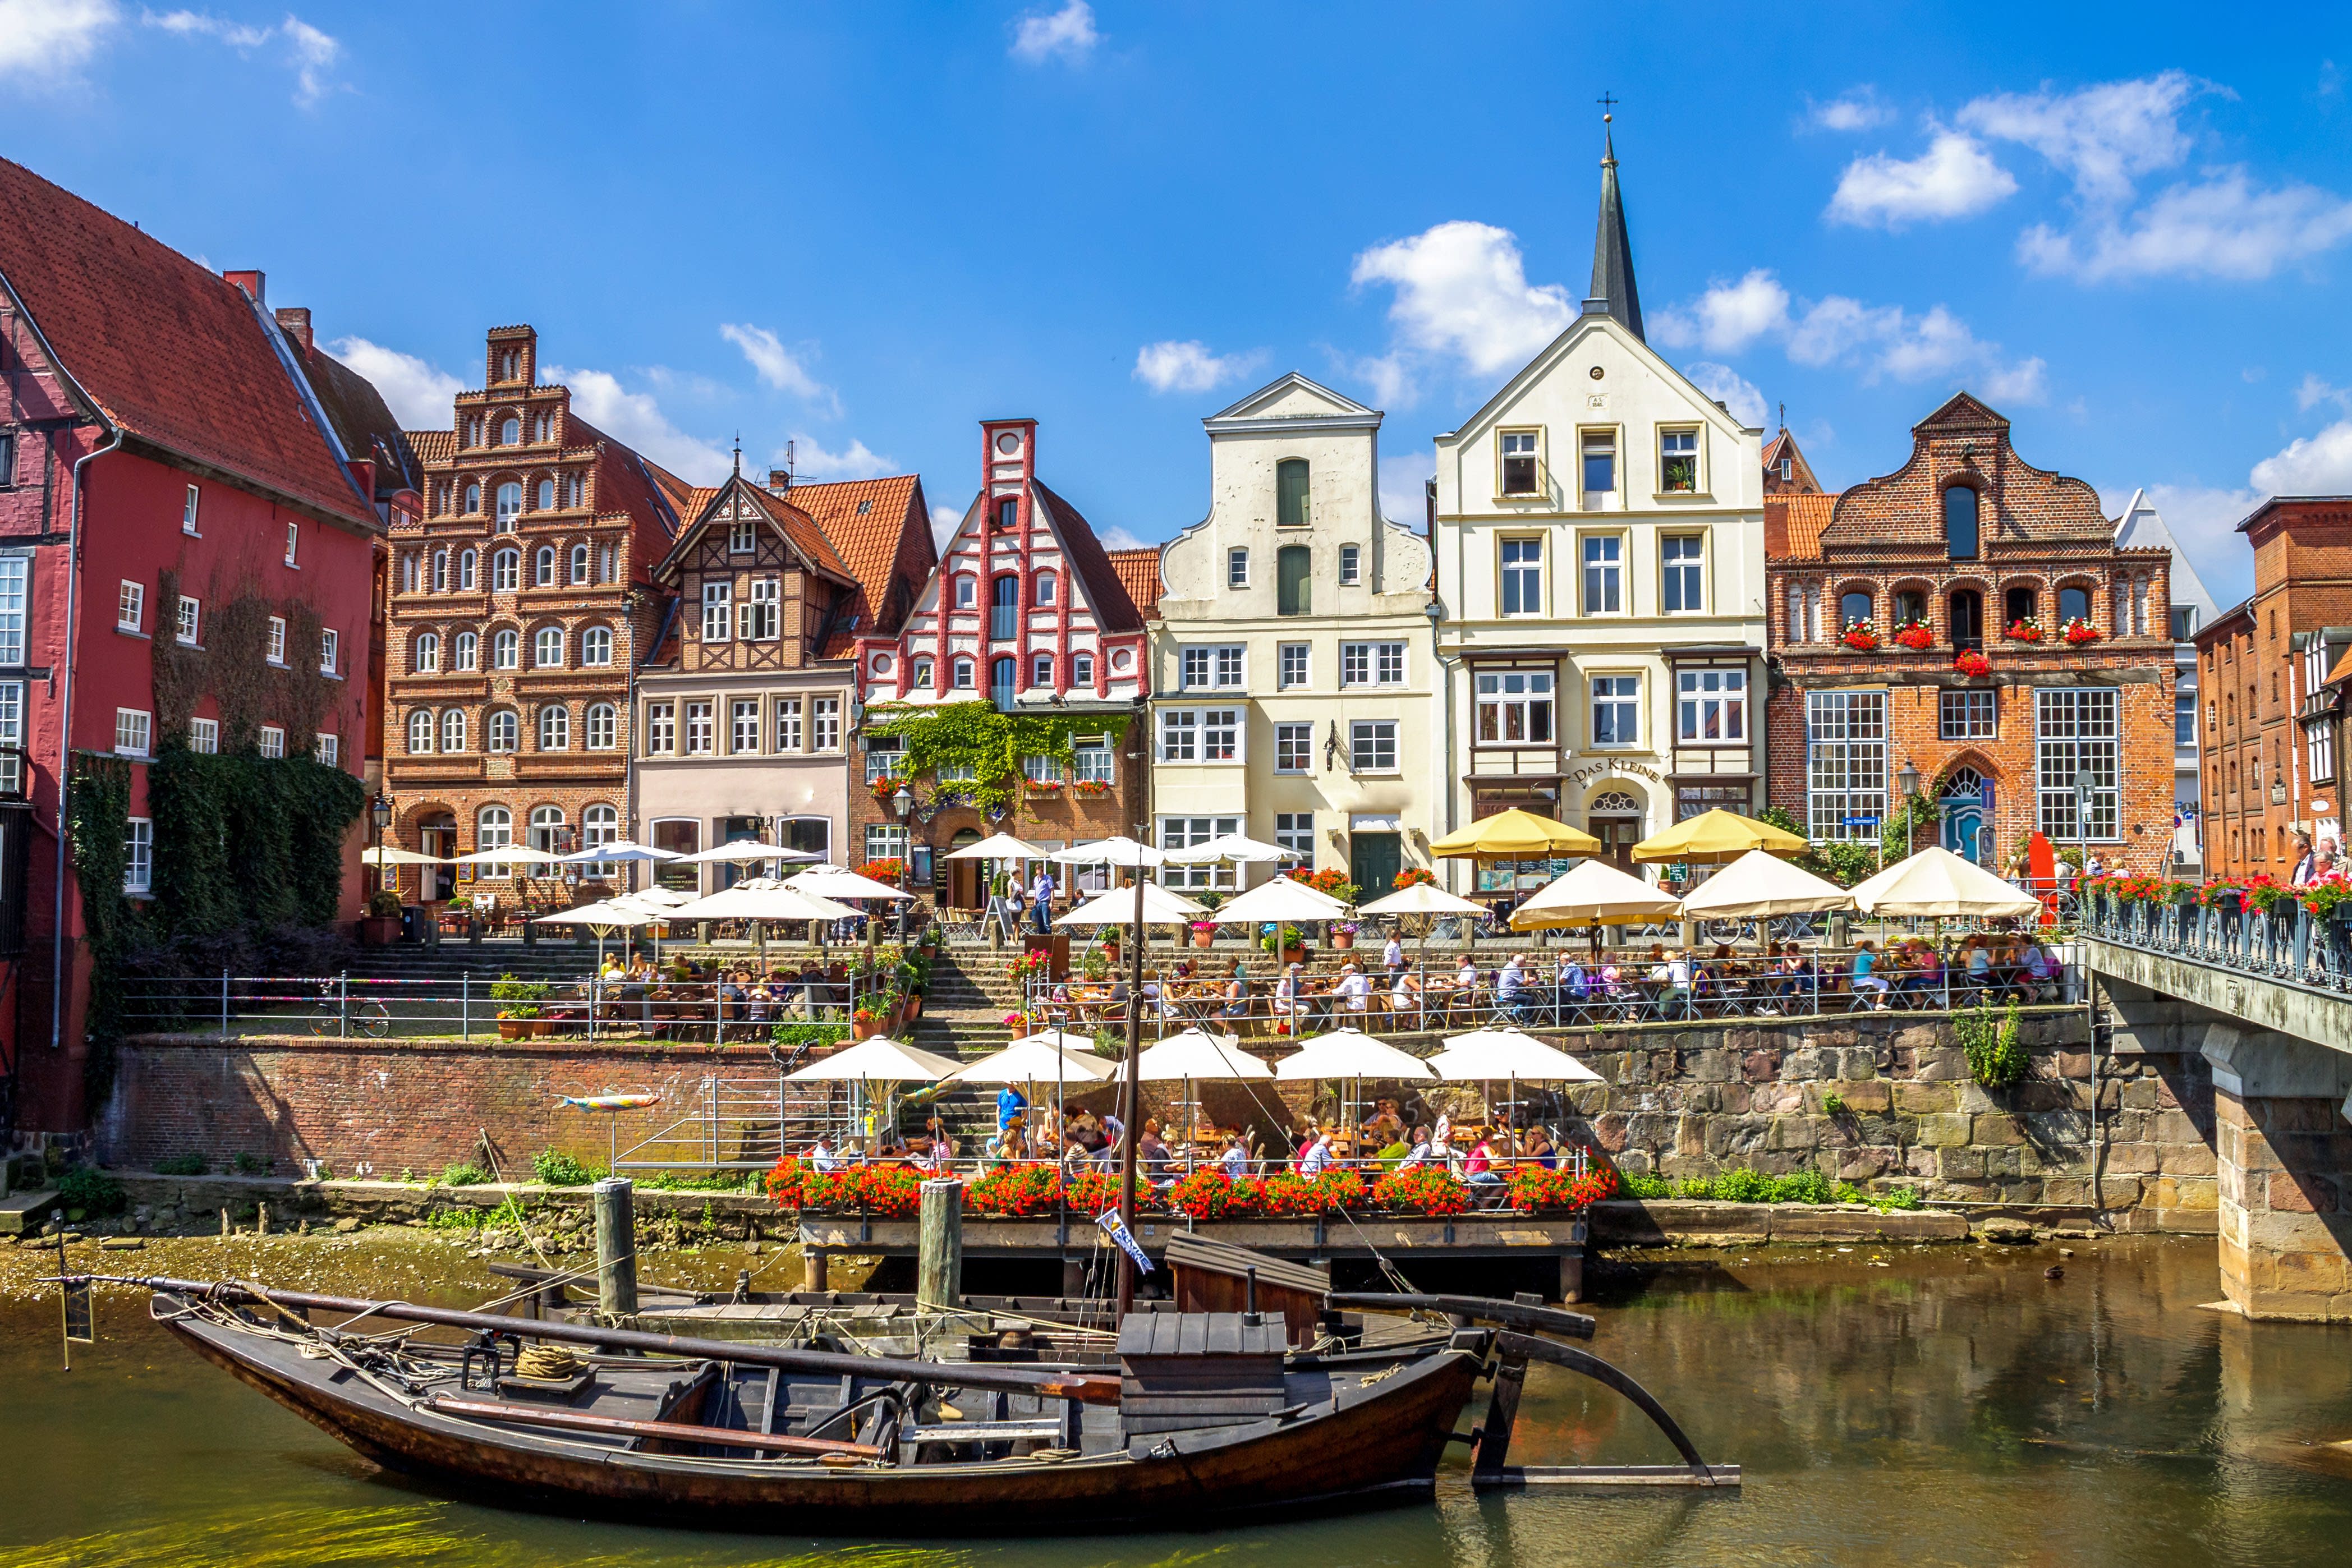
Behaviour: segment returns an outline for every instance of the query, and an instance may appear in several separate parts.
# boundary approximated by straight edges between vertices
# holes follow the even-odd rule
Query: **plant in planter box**
[[[1954,669],[1964,676],[1977,677],[1990,675],[1990,664],[1988,657],[1981,650],[1970,649],[1958,653],[1954,662]]]
[[[1215,1167],[1204,1167],[1192,1172],[1176,1182],[1164,1195],[1170,1209],[1196,1220],[1213,1219],[1248,1212],[1250,1197],[1231,1178]]]
[[[370,916],[377,918],[398,918],[402,912],[402,902],[398,893],[390,889],[382,889],[370,896],[367,908]]]
[[[1361,1207],[1368,1191],[1362,1177],[1353,1171],[1328,1169],[1312,1177],[1285,1173],[1270,1176],[1264,1180],[1262,1201],[1266,1215],[1279,1217],[1339,1212],[1349,1207]]]
[[[2022,617],[2011,622],[2004,630],[2003,635],[2011,640],[2025,643],[2038,643],[2044,639],[2045,632],[2040,622],[2034,617]]]
[[[905,862],[894,856],[869,861],[857,867],[857,873],[870,880],[894,886],[901,886],[905,871]]]
[[[2102,634],[2093,622],[2082,616],[2066,620],[2062,628],[2061,636],[2070,645],[2084,645],[2099,641]]]
[[[1467,1211],[1470,1195],[1467,1186],[1442,1170],[1423,1166],[1386,1172],[1374,1182],[1370,1194],[1372,1204],[1379,1209],[1442,1218],[1456,1216]]]
[[[1847,646],[1857,651],[1874,651],[1879,646],[1880,637],[1872,621],[1868,617],[1846,622],[1840,640]]]
[[[1616,1172],[1607,1165],[1599,1165],[1580,1177],[1570,1168],[1549,1169],[1537,1165],[1514,1168],[1508,1183],[1511,1207],[1522,1212],[1577,1212],[1613,1193],[1617,1185]]]
[[[2331,870],[2312,883],[2299,889],[2297,894],[2307,913],[2323,920],[2352,919],[2352,883],[2342,871]]]
[[[997,1166],[964,1188],[962,1198],[964,1207],[976,1214],[1022,1219],[1052,1211],[1062,1197],[1062,1182],[1057,1167],[1044,1164],[1012,1164]]]
[[[1894,640],[1900,646],[1916,651],[1927,649],[1933,643],[1933,631],[1924,620],[1914,618],[1897,623],[1894,632]]]
[[[540,1017],[541,1009],[538,1005],[551,996],[551,988],[547,983],[522,981],[510,972],[502,975],[493,983],[490,991],[491,1000],[499,1006],[498,1017],[502,1019],[534,1019]]]

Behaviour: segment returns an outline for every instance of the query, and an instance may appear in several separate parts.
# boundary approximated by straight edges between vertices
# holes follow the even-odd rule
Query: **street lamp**
[[[372,849],[376,852],[379,862],[375,868],[380,891],[383,884],[383,868],[380,862],[380,852],[383,846],[383,835],[392,818],[393,807],[387,794],[380,792],[371,802],[370,811],[373,830]]]
[[[916,800],[910,791],[903,782],[889,799],[898,820],[903,824],[908,821]],[[902,846],[905,852],[900,861],[900,891],[906,891],[909,865],[911,862],[911,835]],[[897,933],[902,944],[907,935],[908,900],[898,900],[898,904]]]
[[[2078,849],[2078,874],[2086,874],[2088,866],[2087,841],[2088,833],[2088,817],[2091,795],[2098,781],[2093,771],[2086,767],[2078,769],[2074,779]]]
[[[1906,853],[1907,858],[1912,852],[1915,823],[1910,801],[1917,794],[1921,782],[1921,775],[1912,761],[1907,759],[1897,774],[1898,787],[1901,792],[1903,811],[1906,827]]]

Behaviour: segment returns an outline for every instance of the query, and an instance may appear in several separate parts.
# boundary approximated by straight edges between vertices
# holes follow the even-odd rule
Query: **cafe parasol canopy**
[[[1028,1036],[950,1075],[954,1081],[981,1083],[1011,1084],[1050,1083],[1093,1084],[1109,1078],[1115,1065],[1089,1051],[1053,1044],[1048,1034]]]
[[[783,880],[783,886],[833,900],[867,899],[874,900],[911,900],[914,895],[846,868],[827,864],[814,865]]]
[[[1632,852],[1636,863],[1727,864],[1754,851],[1761,849],[1776,856],[1794,857],[1807,851],[1806,840],[1757,820],[1717,808],[1681,822],[1636,844]]]
[[[1339,1029],[1303,1040],[1301,1049],[1277,1061],[1273,1076],[1281,1081],[1326,1079],[1423,1080],[1436,1076],[1425,1061],[1354,1029]]]
[[[493,864],[541,865],[558,863],[561,857],[551,852],[525,845],[509,844],[483,849],[456,857],[452,863],[477,866]]]
[[[1138,889],[1118,888],[1101,893],[1054,919],[1054,925],[1094,927],[1126,925],[1135,923]],[[1140,884],[1144,925],[1169,925],[1187,923],[1204,915],[1202,907],[1155,883]]]
[[[947,852],[941,858],[949,860],[978,860],[982,861],[1041,860],[1047,857],[1048,852],[1009,834],[999,832],[970,845]]]
[[[735,840],[696,852],[667,857],[688,864],[719,863],[802,863],[821,861],[823,857],[812,852],[796,851],[754,840]]]
[[[1415,883],[1402,890],[1359,906],[1359,913],[1364,915],[1389,915],[1485,914],[1484,906],[1427,883]]]
[[[1753,850],[1715,874],[1682,901],[1681,913],[1685,919],[1727,918],[1752,919],[1852,908],[1855,900],[1849,891],[1780,859],[1765,849]]]
[[[1589,860],[1532,894],[1512,913],[1509,924],[1517,930],[1559,929],[1641,923],[1673,916],[1680,906],[1677,899],[1601,860]]]
[[[662,916],[609,899],[533,918],[532,924],[570,925],[589,927],[597,943],[597,969],[602,972],[604,941],[611,933],[654,924]]]
[[[1596,855],[1601,851],[1599,841],[1585,831],[1514,807],[1431,842],[1431,853],[1443,858],[1528,861]]]
[[[362,857],[363,864],[380,870],[406,865],[436,865],[451,863],[446,858],[424,854],[397,847],[389,845],[370,849]]]
[[[1603,1082],[1600,1075],[1573,1057],[1520,1030],[1506,1028],[1481,1029],[1447,1039],[1444,1049],[1428,1060],[1427,1066],[1440,1077],[1452,1082],[1486,1082],[1521,1079],[1538,1082]]]
[[[1214,1036],[1196,1027],[1171,1036],[1141,1051],[1137,1061],[1140,1082],[1261,1080],[1275,1078],[1275,1071],[1262,1061],[1242,1049],[1237,1036]],[[1112,1077],[1125,1077],[1125,1062],[1113,1064]]]
[[[1340,901],[1287,875],[1277,877],[1223,903],[1208,918],[1220,923],[1326,922],[1346,919],[1349,906]]]
[[[2040,900],[1937,844],[1925,849],[1855,885],[1851,891],[1855,906],[1864,914],[1879,916],[1984,919],[2031,916],[2041,909]]]
[[[1301,852],[1252,839],[1241,833],[1229,833],[1187,847],[1164,850],[1167,863],[1187,865],[1230,863],[1274,863],[1302,859]]]

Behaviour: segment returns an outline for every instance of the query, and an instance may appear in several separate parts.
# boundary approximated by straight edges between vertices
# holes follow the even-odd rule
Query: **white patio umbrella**
[[[419,853],[394,846],[387,845],[367,850],[362,856],[363,864],[380,870],[406,865],[436,865],[452,863],[448,859]]]
[[[1477,1030],[1447,1039],[1444,1049],[1428,1060],[1427,1065],[1440,1077],[1451,1082],[1489,1082],[1498,1079],[1525,1079],[1545,1082],[1602,1082],[1601,1077],[1572,1056],[1517,1030],[1501,1028]]]
[[[1126,925],[1134,922],[1137,904],[1136,888],[1116,888],[1097,894],[1055,919],[1054,925],[1093,927]],[[1202,907],[1157,883],[1146,883],[1141,887],[1144,925],[1183,924],[1203,915]]]
[[[1679,900],[1597,858],[1581,862],[1570,872],[1532,894],[1513,912],[1508,922],[1514,929],[1531,930],[1615,925],[1674,915],[1680,906]]]
[[[1181,1082],[1188,1169],[1197,1103],[1192,1086],[1194,1082],[1270,1080],[1276,1075],[1267,1064],[1241,1049],[1237,1036],[1216,1036],[1192,1027],[1140,1051],[1133,1063],[1138,1082]],[[1125,1086],[1130,1065],[1125,1061],[1113,1064],[1110,1076]]]
[[[1853,908],[1855,900],[1852,893],[1758,848],[1714,874],[1682,901],[1681,911],[1685,918],[1768,918],[1771,916]]]
[[[616,840],[556,857],[561,864],[585,864],[613,862],[656,862],[682,859],[678,853],[625,840]]]
[[[1008,834],[999,832],[972,844],[949,852],[940,858],[950,860],[1035,860],[1047,858],[1049,852]]]
[[[1276,1062],[1274,1076],[1279,1081],[1293,1081],[1331,1078],[1427,1079],[1437,1076],[1424,1061],[1353,1028],[1342,1028],[1303,1040],[1301,1049]]]
[[[1963,918],[2021,917],[2037,914],[2041,901],[1940,845],[1932,845],[1851,888],[1855,907],[1866,915],[1900,917]]]
[[[1168,862],[1170,853],[1123,835],[1119,835],[1050,852],[1045,857],[1057,863],[1079,865],[1102,864],[1127,867],[1158,867]]]
[[[1221,923],[1272,923],[1339,920],[1346,918],[1349,905],[1289,876],[1279,876],[1221,904],[1210,918]]]
[[[795,851],[753,840],[738,840],[691,853],[672,857],[685,863],[755,863],[772,862],[800,863],[822,861],[823,856],[811,852]]]
[[[873,1037],[788,1074],[789,1081],[882,1084],[883,1104],[878,1124],[890,1127],[896,1121],[892,1090],[899,1083],[940,1082],[958,1071],[961,1064],[883,1036]]]
[[[525,845],[510,844],[475,852],[456,857],[452,863],[462,865],[478,865],[499,863],[538,865],[556,863],[562,858],[553,853]]]
[[[604,941],[613,931],[632,929],[655,923],[656,917],[651,914],[622,904],[613,900],[604,900],[560,912],[532,918],[532,924],[586,925],[594,935],[597,946],[597,971],[602,972]]]
[[[675,906],[665,917],[669,922],[738,920],[759,922],[843,919],[854,917],[858,912],[828,897],[767,878],[750,878],[720,892]]]
[[[1167,863],[1188,865],[1227,863],[1275,863],[1303,859],[1301,852],[1257,841],[1239,833],[1220,835],[1200,844],[1162,851]]]
[[[1057,1083],[1090,1084],[1104,1081],[1113,1073],[1115,1064],[1087,1051],[1053,1046],[1042,1036],[1032,1036],[1013,1044],[950,1075],[956,1082],[1003,1084]]]
[[[913,894],[865,876],[850,869],[827,863],[811,866],[783,880],[783,885],[834,900],[865,899],[886,900],[912,900]]]
[[[1412,915],[1458,914],[1482,915],[1486,912],[1485,906],[1438,887],[1432,883],[1416,883],[1406,888],[1358,906],[1358,914]]]
[[[693,901],[694,896],[657,884],[626,894],[614,895],[613,902],[635,904],[647,908],[667,911]]]

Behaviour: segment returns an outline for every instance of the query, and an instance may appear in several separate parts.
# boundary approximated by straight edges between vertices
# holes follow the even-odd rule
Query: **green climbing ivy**
[[[1076,736],[1107,735],[1115,746],[1131,720],[1129,715],[1003,714],[988,702],[976,701],[937,706],[887,705],[867,709],[868,737],[902,737],[906,743],[902,772],[893,777],[932,782],[932,794],[959,793],[987,816],[994,817],[1017,801],[1024,757],[1045,757],[1067,767],[1073,760]],[[969,771],[970,779],[940,783],[941,771]]]
[[[73,758],[67,799],[68,826],[77,883],[82,902],[85,939],[92,965],[86,1023],[85,1091],[91,1106],[102,1104],[110,1091],[121,1027],[120,977],[125,956],[141,937],[143,921],[124,891],[131,777],[129,762],[108,755],[76,752]]]
[[[1955,1013],[1954,1030],[1964,1049],[1972,1078],[1981,1086],[1990,1089],[2007,1089],[2025,1077],[2031,1057],[2021,1040],[2021,1015],[2019,1004],[2012,999],[2000,1018],[1996,1019],[1988,1001]]]
[[[342,844],[365,804],[365,788],[355,777],[302,756],[269,759],[251,751],[197,754],[169,731],[148,771],[151,813],[154,821],[154,891],[158,915],[173,936],[216,936],[241,928],[264,931],[290,925],[325,925],[336,916],[342,882]]]

